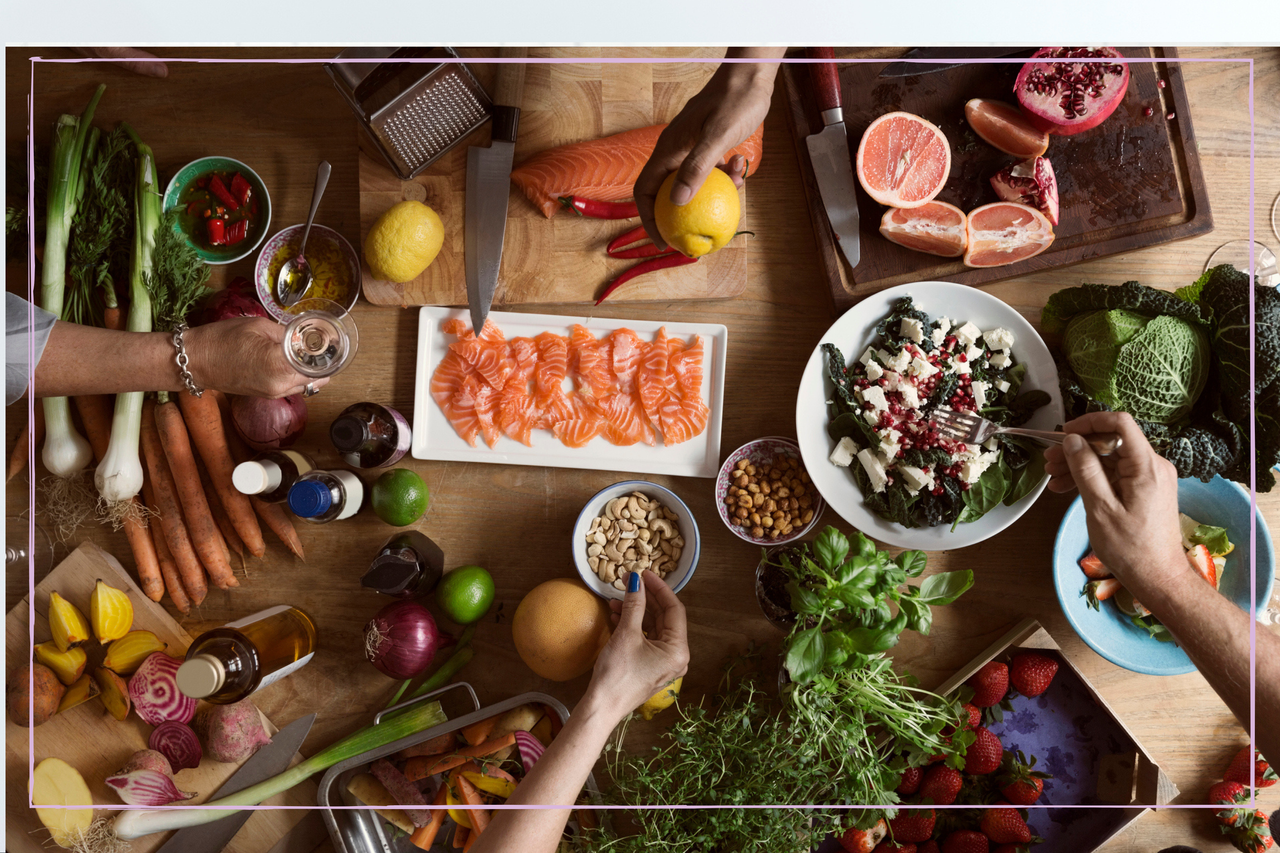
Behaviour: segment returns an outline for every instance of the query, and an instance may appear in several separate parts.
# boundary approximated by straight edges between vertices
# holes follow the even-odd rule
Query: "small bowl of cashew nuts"
[[[601,490],[586,503],[575,524],[572,545],[575,565],[585,584],[602,597],[620,599],[624,597],[630,571],[653,571],[678,593],[690,579],[699,559],[700,535],[692,514],[684,502],[669,489],[646,481],[633,480],[620,482]]]

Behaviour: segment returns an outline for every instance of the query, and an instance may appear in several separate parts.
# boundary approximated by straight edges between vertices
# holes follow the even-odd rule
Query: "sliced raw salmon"
[[[695,343],[670,359],[670,371],[674,374],[678,392],[684,398],[700,397],[703,375],[703,343],[700,336]]]
[[[705,429],[709,416],[709,407],[699,398],[681,400],[671,396],[663,405],[661,412],[661,426],[664,445],[672,445],[682,443],[700,434]]]
[[[563,384],[568,372],[568,343],[565,338],[550,332],[543,332],[535,338],[538,360],[534,370],[535,399],[540,407],[546,408],[552,398],[563,393]]]
[[[474,377],[469,377],[464,383],[464,387],[474,400],[474,410],[479,427],[486,444],[491,448],[495,447],[500,437],[500,432],[496,420],[499,392],[481,381],[477,381]]]
[[[559,197],[574,196],[603,201],[615,201],[633,197],[635,183],[643,167],[653,153],[658,138],[667,125],[653,125],[594,140],[568,144],[545,150],[526,160],[512,170],[511,180],[548,219],[561,208]],[[745,142],[726,153],[720,163],[726,163],[733,155],[740,154],[748,161],[748,177],[756,171],[762,157],[763,123]]]
[[[538,423],[539,414],[534,404],[533,397],[523,390],[509,387],[503,391],[499,398],[498,425],[504,434],[528,446],[532,446],[532,431]]]
[[[635,393],[618,392],[600,402],[598,407],[604,419],[603,433],[606,439],[615,445],[626,446],[641,442],[653,447],[656,443],[654,432]]]
[[[651,422],[659,423],[661,405],[669,394],[666,379],[670,360],[665,327],[659,329],[653,342],[645,345],[638,373],[637,383],[644,412]]]
[[[585,447],[588,442],[599,434],[603,422],[598,417],[589,419],[577,419],[561,421],[552,428],[553,434],[563,443],[567,446],[575,448]]]
[[[507,345],[490,343],[472,338],[468,340],[460,340],[450,345],[450,350],[463,358],[484,380],[493,390],[500,390],[504,387],[513,367],[512,361],[507,354]]]
[[[630,393],[635,386],[637,372],[644,344],[636,333],[630,329],[624,328],[615,331],[610,335],[611,349],[611,370],[618,383],[619,390],[624,393]]]
[[[444,356],[431,378],[429,389],[432,398],[442,406],[460,389],[464,380],[474,372],[468,363],[456,353],[449,351]]]
[[[569,344],[569,363],[581,387],[588,389],[593,396],[604,397],[610,392],[616,382],[611,367],[611,347],[608,339],[597,339],[584,327],[575,324],[571,329]]]
[[[483,385],[472,375],[468,375],[455,393],[445,402],[441,404],[441,408],[459,435],[469,444],[474,447],[476,443],[476,438],[480,430],[480,422],[476,412],[476,403],[474,392]]]

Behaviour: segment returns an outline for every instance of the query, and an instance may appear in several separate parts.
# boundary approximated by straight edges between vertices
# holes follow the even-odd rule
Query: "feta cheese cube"
[[[859,360],[864,366],[868,366],[874,362],[876,356],[876,352],[873,348],[868,347]]]
[[[961,478],[964,482],[972,484],[977,481],[992,463],[986,459],[985,454],[977,459],[967,460],[962,463],[960,471]]]
[[[1011,348],[1015,339],[1011,331],[1001,327],[991,330],[983,332],[981,336],[988,348],[995,350],[1003,349],[1007,350]]]
[[[884,363],[887,367],[899,373],[904,372],[909,364],[912,357],[911,353],[904,349],[898,352],[891,358]]]
[[[982,449],[980,445],[974,444],[964,444],[965,449],[956,454],[955,458],[959,461],[970,460],[976,460],[981,454]]]
[[[861,463],[869,478],[874,492],[883,492],[888,480],[885,467],[877,456],[871,449],[867,448],[860,451],[857,455],[857,459]]]
[[[934,478],[932,474],[926,474],[918,467],[906,465],[901,465],[896,468],[903,476],[903,481],[909,491],[915,492],[922,488],[927,488],[931,490],[934,486]]]
[[[923,327],[920,321],[916,319],[904,317],[900,323],[899,334],[903,337],[907,338],[918,344],[923,341]]]
[[[1001,379],[994,382],[994,387],[1001,393],[1007,392],[1011,386],[1008,381]]]
[[[829,458],[832,464],[841,467],[848,467],[852,461],[858,449],[851,437],[842,437],[831,453]]]
[[[923,358],[917,357],[912,360],[909,369],[910,374],[920,379],[926,379],[938,372],[938,368]]]
[[[913,409],[918,409],[920,405],[918,390],[914,385],[906,382],[902,382],[899,387],[899,391],[902,397],[903,403],[906,406]]]
[[[887,391],[897,391],[902,383],[902,378],[900,373],[890,370],[885,370],[879,384]]]
[[[976,408],[980,410],[986,406],[987,399],[986,392],[989,387],[989,383],[980,380],[971,383],[971,388]]]
[[[999,456],[999,450],[989,450],[989,451],[981,454],[979,458],[980,462],[984,463],[988,466],[995,464],[998,460]]]
[[[864,420],[873,427],[879,422],[880,417],[880,413],[874,410],[868,410],[863,412]]]
[[[970,345],[966,351],[966,359],[970,362],[975,362],[985,356],[985,351],[983,347],[976,345]]]
[[[881,440],[879,448],[881,453],[888,459],[895,458],[900,448],[900,440],[901,434],[897,429],[889,428],[880,433]]]
[[[861,395],[864,402],[870,403],[876,412],[887,410],[888,405],[884,391],[881,387],[876,386],[872,386],[861,390]]]
[[[981,335],[981,331],[972,322],[967,322],[952,332],[960,344],[967,347],[975,343]]]
[[[958,359],[952,359],[950,363],[950,368],[948,372],[954,374],[966,374],[971,373],[971,364],[967,361],[962,361]]]
[[[891,361],[891,357],[889,353],[882,349],[877,349],[875,352],[875,357],[883,364],[887,364]]]
[[[879,364],[874,361],[866,363],[865,369],[867,378],[874,381],[879,379],[884,375],[884,371]]]
[[[943,345],[947,333],[944,329],[939,327],[934,329],[931,333],[931,340],[934,347],[939,348]]]
[[[982,446],[988,450],[998,450],[999,446],[999,442],[996,437],[993,436],[985,441]]]
[[[943,317],[937,320],[937,329],[943,332],[944,336],[950,331],[953,324],[949,318]]]
[[[1007,350],[1002,350],[991,356],[988,362],[991,367],[998,369],[1004,369],[1010,366],[1012,360]]]

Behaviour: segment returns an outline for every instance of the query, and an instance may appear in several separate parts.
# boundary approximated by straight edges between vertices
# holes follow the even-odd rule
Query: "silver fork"
[[[1061,445],[1068,433],[999,426],[973,413],[946,410],[935,412],[931,418],[942,436],[970,444],[981,444],[995,435],[1001,434],[1027,437],[1054,445]],[[1116,433],[1097,433],[1083,436],[1094,452],[1103,457],[1112,455],[1122,445],[1122,438]]]

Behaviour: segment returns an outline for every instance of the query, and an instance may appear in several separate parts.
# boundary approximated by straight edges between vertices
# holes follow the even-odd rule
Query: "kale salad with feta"
[[[1041,390],[1021,391],[1027,370],[1013,355],[1014,334],[1005,328],[981,329],[970,321],[941,317],[933,321],[906,296],[876,326],[876,338],[851,365],[835,345],[823,344],[827,373],[835,388],[828,405],[828,432],[834,444],[830,462],[848,468],[861,489],[867,507],[886,520],[911,528],[972,523],[1002,504],[1009,506],[1031,493],[1045,476],[1043,451],[1034,442],[1000,434],[977,446],[941,436],[931,417],[945,409],[975,413],[1001,426],[1021,426],[1051,399]]]

